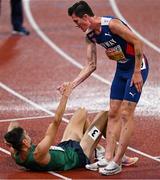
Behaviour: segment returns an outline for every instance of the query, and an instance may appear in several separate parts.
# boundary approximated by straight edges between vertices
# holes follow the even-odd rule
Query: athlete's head
[[[24,146],[26,147],[30,147],[31,143],[31,139],[23,128],[19,127],[16,127],[14,128],[10,131],[5,134],[4,137],[6,144],[8,144],[8,145],[13,147],[15,150],[20,151],[21,151]]]
[[[90,18],[94,16],[94,14],[92,10],[88,4],[84,1],[80,1],[74,4],[69,8],[68,9],[68,15],[72,17],[73,20],[79,28],[81,28],[84,32],[89,28],[90,24]]]

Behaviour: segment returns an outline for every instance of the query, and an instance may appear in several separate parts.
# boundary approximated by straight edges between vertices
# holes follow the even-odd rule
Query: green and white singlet
[[[46,165],[40,165],[35,161],[34,156],[34,152],[36,147],[35,145],[31,145],[29,152],[25,161],[22,161],[19,156],[19,152],[14,155],[15,160],[17,164],[31,170],[36,171],[42,171],[61,170],[67,170],[80,167],[84,167],[85,165],[89,163],[89,161],[78,142],[70,140],[61,143],[56,146],[51,146],[51,148],[49,151],[51,157],[50,162]]]

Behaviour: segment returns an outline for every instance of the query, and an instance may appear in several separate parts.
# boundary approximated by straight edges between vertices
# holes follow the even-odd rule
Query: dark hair
[[[90,16],[94,16],[94,14],[90,6],[84,1],[80,1],[74,4],[69,8],[68,9],[68,15],[71,16],[72,16],[73,13],[78,17],[82,18],[84,14],[86,14]]]
[[[4,140],[5,138],[6,142],[10,143],[15,150],[20,151],[22,147],[22,142],[24,135],[24,129],[20,127],[17,127],[8,132],[4,135]]]

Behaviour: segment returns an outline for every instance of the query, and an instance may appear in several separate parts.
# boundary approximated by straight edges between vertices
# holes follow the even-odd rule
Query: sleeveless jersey
[[[65,149],[65,150],[60,147],[56,146],[51,146],[51,148],[49,151],[51,157],[50,161],[47,165],[43,165],[43,166],[38,164],[35,160],[33,155],[36,147],[35,145],[31,145],[28,155],[25,161],[22,161],[19,156],[19,153],[16,153],[14,156],[15,160],[17,164],[31,170],[38,171],[42,171],[59,170],[67,170],[72,169],[78,167],[79,167],[79,158],[77,153],[73,148],[69,147]]]
[[[115,60],[117,63],[117,67],[115,75],[111,86],[110,99],[121,100],[125,100],[138,103],[137,102],[139,101],[141,94],[141,92],[137,92],[135,85],[131,86],[130,85],[135,66],[135,55],[134,48],[133,44],[129,43],[125,40],[119,36],[111,32],[110,27],[109,29],[109,24],[112,19],[116,19],[115,17],[109,16],[103,16],[105,17],[101,17],[101,32],[97,35],[94,30],[90,29],[89,28],[86,32],[86,36],[91,42],[96,43],[100,45],[105,48],[106,54],[111,60]],[[142,79],[143,77],[143,82],[145,82],[147,78],[149,68],[147,60],[145,56],[146,55],[143,55],[141,69]],[[121,21],[126,27],[128,26],[125,23]]]
[[[109,27],[109,22],[113,19],[115,19],[115,17],[109,16],[103,16],[105,17],[101,17],[101,30],[100,34],[96,34],[94,31],[94,30],[89,29],[86,31],[86,35],[89,40],[94,43],[96,43],[100,45],[106,49],[106,53],[108,57],[112,60],[118,61],[117,62],[117,67],[121,69],[127,69],[134,68],[135,60],[135,56],[134,49],[133,45],[129,43],[117,35],[112,33]],[[123,24],[127,26],[126,24],[122,22]]]

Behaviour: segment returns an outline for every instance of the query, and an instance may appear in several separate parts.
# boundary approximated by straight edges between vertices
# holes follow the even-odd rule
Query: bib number
[[[88,134],[94,141],[98,138],[101,133],[99,130],[100,129],[98,129],[94,126],[88,133]]]

